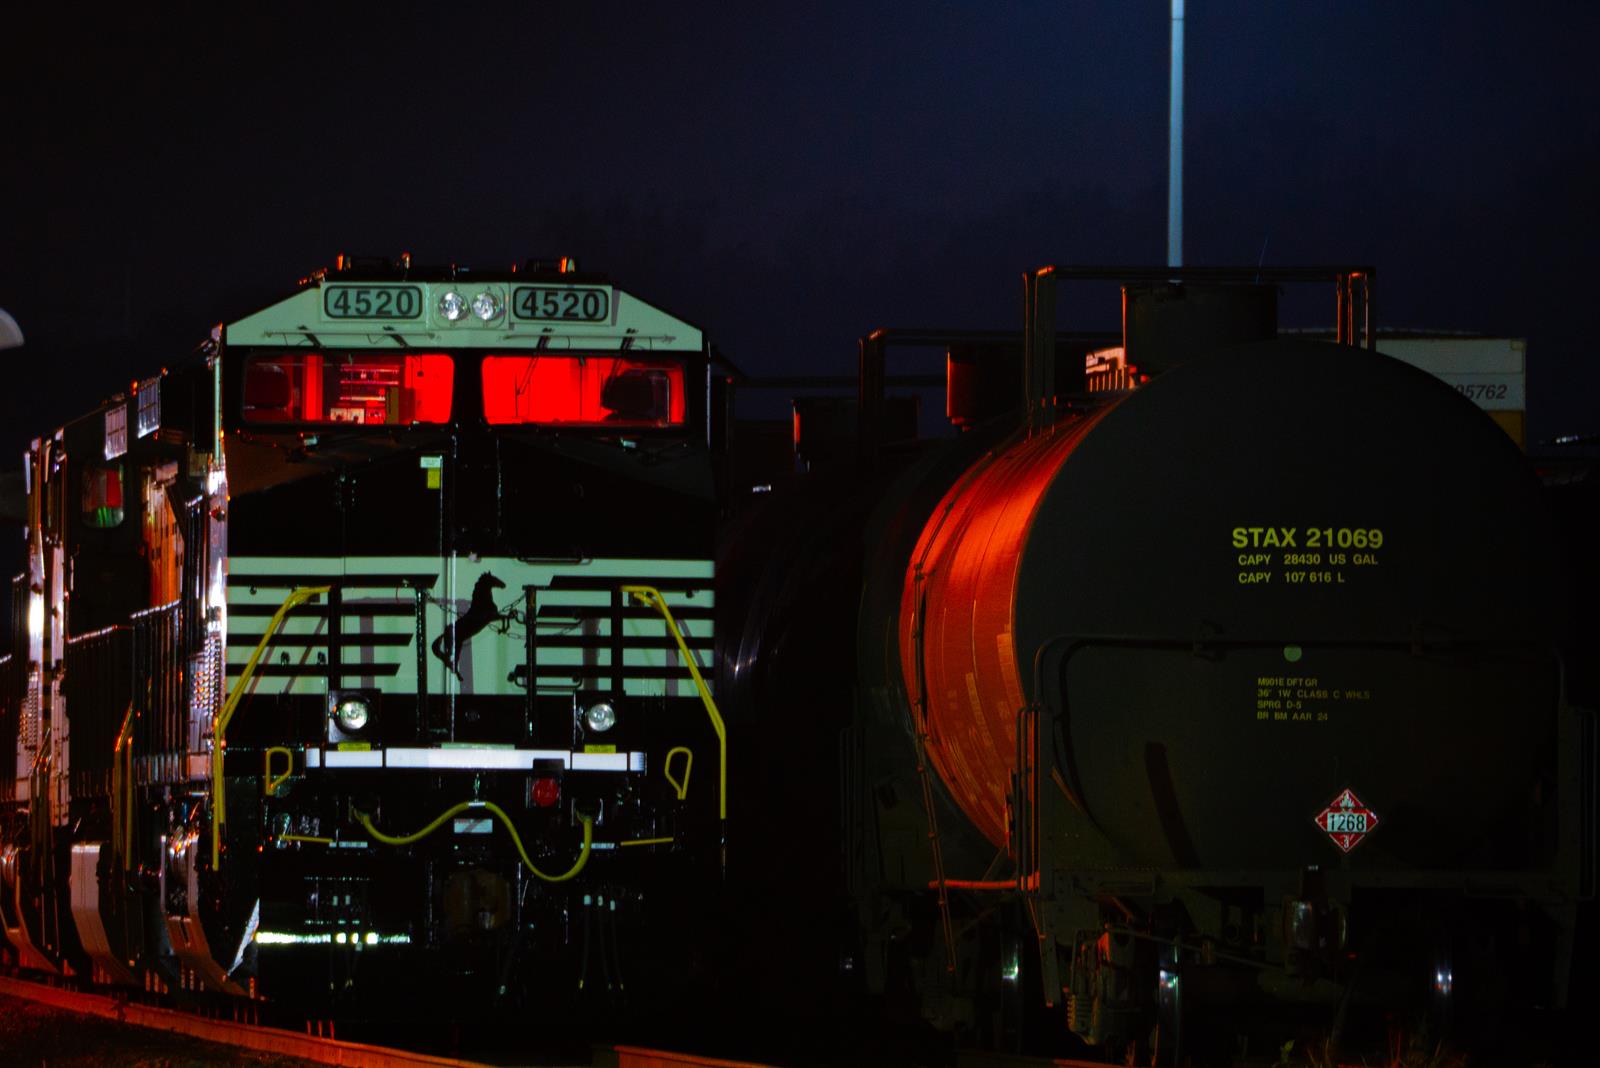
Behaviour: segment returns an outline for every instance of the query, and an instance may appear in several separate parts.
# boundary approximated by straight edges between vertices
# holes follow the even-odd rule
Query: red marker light
[[[560,785],[558,779],[545,777],[536,779],[532,782],[531,793],[533,802],[537,807],[547,808],[555,806],[560,800]]]

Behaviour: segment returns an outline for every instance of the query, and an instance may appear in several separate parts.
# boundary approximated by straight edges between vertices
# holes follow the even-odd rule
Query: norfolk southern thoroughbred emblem
[[[489,572],[484,572],[477,580],[474,586],[471,600],[467,610],[454,621],[446,625],[440,635],[432,644],[432,651],[458,678],[462,677],[458,667],[460,656],[465,644],[489,625],[501,619],[502,615],[494,600],[494,590],[505,588],[506,583]]]
[[[1379,823],[1379,817],[1354,795],[1351,790],[1345,788],[1314,820],[1315,825],[1327,834],[1343,853],[1348,853],[1366,837]]]

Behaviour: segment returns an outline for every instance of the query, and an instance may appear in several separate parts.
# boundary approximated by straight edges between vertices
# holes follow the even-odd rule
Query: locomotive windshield
[[[681,426],[685,421],[684,368],[681,361],[601,355],[489,355],[482,362],[483,410],[487,422],[492,425],[518,424],[647,427]]]
[[[248,423],[281,423],[399,425],[444,423],[450,420],[453,382],[453,360],[445,354],[300,353],[252,357],[245,368],[243,392],[243,417]]]

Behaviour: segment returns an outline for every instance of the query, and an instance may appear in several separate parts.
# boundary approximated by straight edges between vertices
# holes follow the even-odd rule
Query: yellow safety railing
[[[263,793],[269,797],[276,796],[280,787],[294,775],[294,760],[293,751],[287,747],[275,746],[265,750],[263,776],[264,782]],[[278,755],[282,755],[286,761],[285,769],[280,773],[275,773],[273,769],[273,758]]]
[[[689,748],[682,746],[671,748],[667,753],[663,762],[663,776],[672,787],[678,800],[682,801],[686,798],[692,769],[693,753]],[[673,757],[680,754],[684,756],[682,780],[673,776],[672,771]]]
[[[132,726],[135,718],[134,703],[130,700],[113,752],[111,801],[112,807],[112,856],[114,865],[119,865],[125,871],[132,868],[133,782],[132,753],[133,749]]]
[[[654,608],[660,613],[677,645],[699,693],[718,739],[719,753],[719,819],[726,821],[727,815],[726,781],[727,763],[726,731],[723,719],[680,630],[661,592],[654,587],[639,585],[625,585],[620,588],[624,594],[632,596],[643,605]]]
[[[223,763],[226,730],[251,680],[265,650],[286,618],[292,610],[311,598],[329,593],[332,586],[298,587],[286,597],[269,622],[267,627],[216,717],[213,734],[212,769],[213,809],[211,824],[212,870],[220,869],[220,848],[222,829],[226,819],[226,808]]]
[[[401,846],[413,843],[431,834],[458,813],[471,809],[481,809],[495,816],[508,831],[523,863],[534,876],[545,882],[557,883],[567,881],[577,876],[585,867],[590,855],[593,838],[593,818],[582,813],[578,814],[583,827],[583,841],[578,857],[570,869],[560,875],[550,875],[543,872],[531,861],[517,830],[507,813],[495,803],[483,800],[461,802],[448,809],[420,830],[406,835],[389,835],[377,829],[369,815],[351,806],[350,814],[376,841],[393,846]]]

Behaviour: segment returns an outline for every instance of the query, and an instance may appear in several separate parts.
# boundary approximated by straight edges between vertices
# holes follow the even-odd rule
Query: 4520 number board
[[[601,287],[559,286],[552,287],[523,286],[514,288],[511,305],[513,316],[520,320],[553,321],[603,322],[611,317],[611,294],[609,289]]]
[[[422,292],[419,286],[379,286],[329,285],[323,290],[324,314],[331,319],[379,319],[412,320],[422,317]]]

